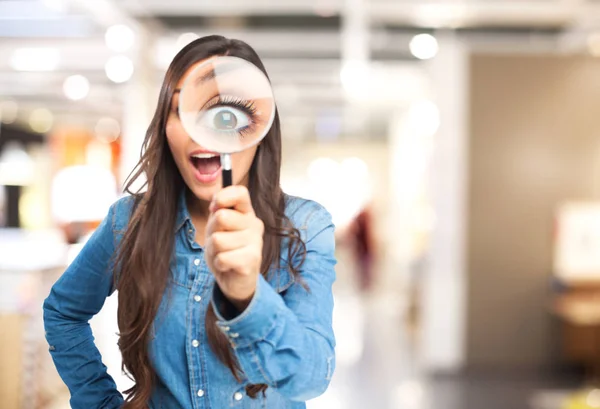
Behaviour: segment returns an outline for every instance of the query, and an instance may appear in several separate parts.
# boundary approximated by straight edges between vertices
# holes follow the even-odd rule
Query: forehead
[[[199,61],[190,66],[177,82],[177,86],[175,87],[180,90],[183,86],[185,79],[196,69],[202,65],[217,58],[217,56],[213,56]]]
[[[250,62],[236,57],[222,56],[216,56],[194,63],[186,72],[178,82],[177,89],[185,96],[184,101],[191,102],[210,94],[218,93],[236,97],[241,97],[249,100],[264,99],[273,99],[273,94],[269,80],[261,70]]]

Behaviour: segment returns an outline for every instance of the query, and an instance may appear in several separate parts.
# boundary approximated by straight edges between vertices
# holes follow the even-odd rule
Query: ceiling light
[[[65,80],[63,84],[63,90],[66,97],[74,101],[80,100],[85,98],[88,94],[90,89],[90,84],[86,77],[79,75],[72,75]]]
[[[12,68],[18,71],[53,71],[58,67],[60,60],[60,54],[58,49],[52,48],[19,48],[14,51],[11,57],[10,62]]]
[[[105,65],[105,71],[108,78],[112,81],[116,83],[123,83],[129,80],[133,74],[134,68],[132,61],[128,57],[124,56],[114,56],[109,59]]]
[[[411,39],[409,46],[410,50],[413,56],[419,59],[424,60],[433,58],[437,53],[439,49],[438,43],[435,37],[430,34],[418,34]]]
[[[119,52],[123,52],[128,50],[134,45],[135,39],[135,34],[131,28],[122,24],[114,25],[108,28],[105,34],[105,42],[108,48],[114,51]]]

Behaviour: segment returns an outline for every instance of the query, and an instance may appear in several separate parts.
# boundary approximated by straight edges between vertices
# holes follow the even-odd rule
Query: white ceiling
[[[0,99],[14,99],[19,103],[24,118],[31,109],[42,106],[52,109],[59,121],[91,126],[100,116],[109,115],[119,118],[127,86],[114,84],[105,77],[104,64],[113,53],[104,43],[104,30],[112,24],[125,23],[151,38],[143,47],[148,53],[155,87],[159,84],[163,72],[176,51],[177,38],[183,33],[191,31],[199,35],[216,33],[244,40],[253,46],[265,60],[282,110],[291,123],[312,123],[320,112],[341,112],[349,107],[340,82],[341,60],[348,4],[358,4],[356,0],[19,0],[0,0]],[[397,95],[398,103],[410,98],[411,81],[418,77],[420,62],[411,58],[408,46],[413,34],[443,28],[458,28],[460,36],[475,49],[506,51],[583,51],[589,34],[600,29],[600,2],[588,0],[513,0],[434,1],[415,0],[363,0],[369,36],[369,51],[376,64],[377,75],[395,86],[388,96]],[[9,62],[14,50],[24,47],[52,47],[60,50],[61,60],[55,71],[43,73],[14,71]],[[62,93],[62,82],[71,74],[82,74],[91,81],[90,95],[82,102],[70,102]],[[386,110],[361,108],[361,112],[371,118],[376,111],[385,116]]]

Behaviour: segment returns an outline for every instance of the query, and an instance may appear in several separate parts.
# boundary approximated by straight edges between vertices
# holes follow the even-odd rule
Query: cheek
[[[182,128],[178,121],[169,120],[166,125],[165,130],[166,138],[172,153],[174,156],[178,156],[178,154],[184,150],[187,140],[187,136],[185,132]]]
[[[245,150],[241,152],[236,153],[232,155],[232,163],[235,169],[239,169],[239,172],[243,173],[244,175],[248,173],[254,159],[258,147],[253,147],[253,148]]]

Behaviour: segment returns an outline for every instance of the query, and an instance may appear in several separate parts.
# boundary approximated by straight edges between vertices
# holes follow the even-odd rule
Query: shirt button
[[[204,395],[204,391],[201,389],[199,389],[197,393],[197,394],[199,397],[203,397]]]
[[[192,342],[192,346],[195,348],[197,348],[199,345],[199,341],[197,340],[193,340]]]
[[[200,302],[202,299],[203,298],[199,295],[195,295],[194,298],[194,299],[196,302]]]
[[[236,392],[234,395],[234,399],[237,401],[238,401],[242,400],[243,396],[244,395],[240,392]]]
[[[197,267],[200,263],[200,258],[199,260],[198,258],[194,260],[194,263]]]

